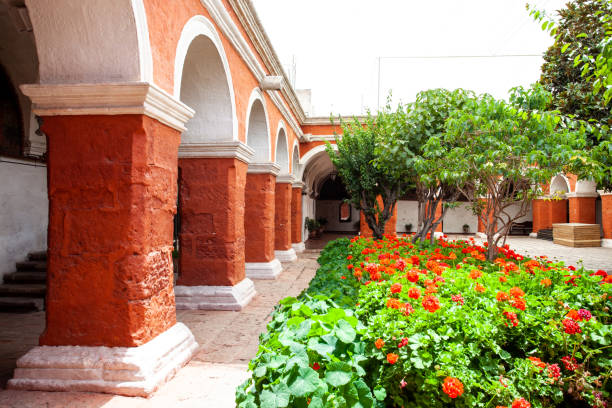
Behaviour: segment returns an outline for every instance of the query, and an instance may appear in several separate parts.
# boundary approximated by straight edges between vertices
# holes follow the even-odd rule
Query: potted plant
[[[407,223],[409,224],[405,224],[405,228],[407,233],[411,233],[412,231],[412,227],[413,227],[411,223]]]
[[[319,237],[324,232],[325,226],[328,222],[328,221],[326,218],[322,217],[318,219],[317,220],[317,221],[319,225]]]
[[[468,234],[470,231],[470,226],[468,224],[464,224],[462,228],[463,228],[463,232],[464,234]]]
[[[306,228],[308,229],[309,233],[309,239],[312,239],[317,238],[318,232],[320,226],[318,221],[314,219],[311,219],[307,217],[305,220]]]

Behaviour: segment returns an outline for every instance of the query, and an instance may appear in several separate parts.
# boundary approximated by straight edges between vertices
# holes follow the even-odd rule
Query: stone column
[[[245,190],[248,163],[253,155],[253,149],[240,142],[221,142],[212,144],[204,144],[182,145],[179,149],[179,165],[181,172],[179,203],[181,214],[181,224],[179,236],[180,250],[180,274],[175,291],[177,308],[182,309],[240,310],[249,303],[255,294],[254,283],[245,276],[245,241],[244,224]]]
[[[577,223],[596,224],[596,214],[595,212],[596,206],[595,202],[597,197],[597,193],[568,193],[569,201],[569,223]]]
[[[600,191],[601,200],[602,208],[602,222],[603,234],[602,245],[603,247],[612,248],[612,192],[606,192]]]
[[[274,163],[250,163],[248,167],[245,195],[245,220],[246,246],[245,252],[246,264],[246,277],[253,279],[274,279],[282,272],[281,262],[276,258],[274,250],[275,244],[275,199],[276,177],[281,167]]]
[[[548,218],[551,226],[556,223],[566,223],[568,219],[568,199],[560,199],[550,199],[548,206],[549,214]]]
[[[293,183],[292,188],[291,215],[291,236],[292,246],[297,253],[305,251],[305,245],[303,241],[303,228],[302,205],[302,190],[304,186],[303,182],[298,181]]]
[[[532,203],[532,221],[533,223],[532,236],[537,236],[537,232],[543,229],[548,229],[552,228],[552,225],[550,217],[551,213],[550,206],[551,200],[547,197],[540,197],[533,200]]]
[[[291,212],[292,190],[292,185],[295,181],[292,175],[281,175],[277,177],[275,191],[275,256],[282,262],[291,262],[297,259],[296,253],[291,244]]]
[[[9,381],[9,388],[53,391],[87,391],[144,396],[154,391],[190,359],[197,346],[189,329],[176,321],[173,286],[172,247],[173,219],[176,209],[177,152],[184,123],[194,112],[169,95],[149,84],[100,85],[26,85],[21,90],[32,99],[34,112],[44,118],[43,130],[48,137],[48,186],[49,208],[46,328],[40,338],[40,345],[18,360],[14,379]],[[121,114],[140,110],[144,114]]]

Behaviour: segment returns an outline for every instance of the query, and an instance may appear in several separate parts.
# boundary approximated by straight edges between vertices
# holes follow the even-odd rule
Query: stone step
[[[44,251],[40,251],[32,252],[28,254],[28,260],[33,261],[46,261],[47,259],[47,252],[46,250]]]
[[[40,311],[44,310],[44,298],[15,297],[0,297],[0,312],[22,313],[29,312]]]
[[[47,276],[45,271],[18,271],[20,272],[15,272],[4,275],[4,283],[46,283],[46,276]]]
[[[24,262],[20,262],[16,263],[16,267],[17,271],[46,271],[47,267],[47,265],[46,261],[22,261]]]
[[[0,297],[25,297],[44,298],[46,293],[46,284],[37,284],[33,283],[23,284],[13,284],[4,284],[0,285]]]

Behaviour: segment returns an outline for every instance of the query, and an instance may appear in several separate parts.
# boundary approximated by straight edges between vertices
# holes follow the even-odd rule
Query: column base
[[[276,279],[283,269],[279,260],[275,258],[273,261],[265,263],[253,263],[247,262],[245,265],[245,269],[247,278],[252,279],[266,279],[271,280]]]
[[[305,249],[305,244],[304,242],[301,242],[297,243],[292,243],[292,247],[295,251],[296,253],[300,253],[304,251]]]
[[[188,362],[194,354],[198,346],[192,333],[184,324],[178,323],[169,329],[143,345],[136,347],[45,346],[35,347],[18,360],[13,379],[9,380],[7,388],[21,390],[98,392],[129,396],[147,397],[174,376],[176,372]]]
[[[288,250],[275,250],[274,252],[277,259],[282,262],[292,262],[298,259],[295,251],[292,247]]]
[[[236,285],[232,286],[175,286],[175,300],[177,309],[186,310],[217,310],[240,311],[252,300],[256,293],[254,284],[250,279],[246,278]]]
[[[601,242],[601,247],[608,248],[612,248],[612,239],[602,239]]]
[[[487,234],[482,232],[476,232],[476,236],[482,239],[487,239]]]
[[[530,234],[529,232],[529,237],[533,238],[537,238],[537,232],[531,232]]]

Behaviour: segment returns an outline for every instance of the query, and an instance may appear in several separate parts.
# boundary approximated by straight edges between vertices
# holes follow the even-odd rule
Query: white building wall
[[[474,215],[469,202],[461,202],[457,207],[448,209],[443,220],[443,233],[463,233],[463,225],[467,224],[470,228],[469,233],[476,233],[478,230],[478,217]]]
[[[46,250],[47,244],[48,207],[46,166],[39,164],[35,167],[33,162],[24,161],[16,159],[0,157],[0,279],[5,273],[15,272],[15,262],[24,260],[28,252]]]
[[[328,222],[325,228],[327,231],[350,232],[358,231],[354,224],[360,220],[360,212],[351,205],[351,220],[348,222],[339,222],[339,208],[342,201],[338,200],[318,200],[317,203],[316,214],[316,218],[326,218]]]
[[[308,218],[312,219],[316,218],[315,215],[315,200],[311,198],[307,195],[302,195],[302,216],[303,220],[302,223],[303,227],[302,232],[303,241],[305,242],[308,238],[308,230],[305,228],[306,224],[305,220]]]
[[[519,223],[520,223],[533,220],[532,209],[531,205],[529,205],[528,211],[526,215],[514,221],[514,222]],[[511,205],[506,212],[512,216],[515,216],[518,212],[520,208],[520,205],[516,204]]]
[[[397,213],[396,232],[406,232],[405,224],[412,224],[412,232],[416,232],[418,225],[418,201],[405,201],[401,200],[397,202]]]

